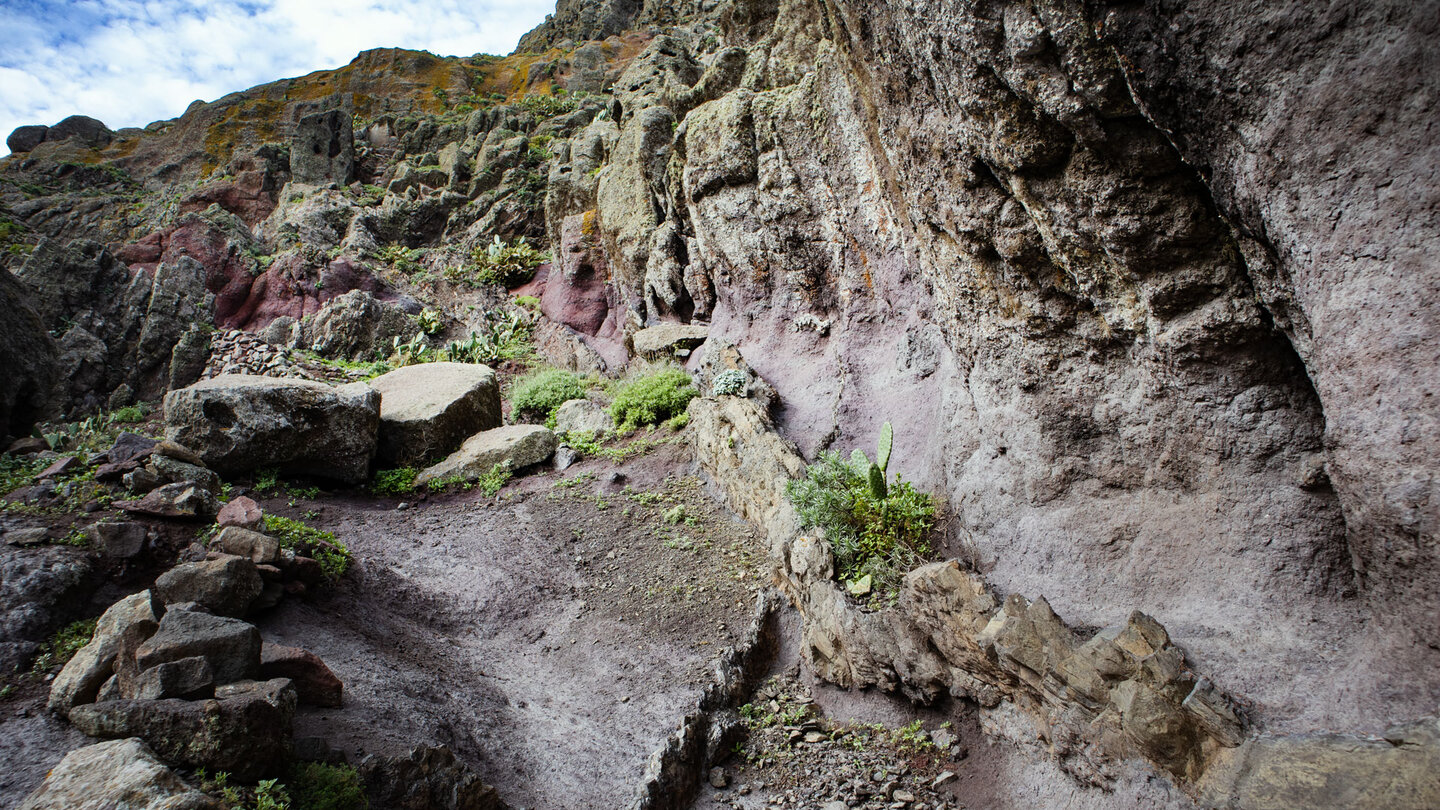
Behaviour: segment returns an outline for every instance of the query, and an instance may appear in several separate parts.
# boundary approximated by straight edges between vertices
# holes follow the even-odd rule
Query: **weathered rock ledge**
[[[777,433],[757,403],[737,397],[699,398],[690,403],[691,438],[699,466],[716,481],[729,506],[768,532],[774,579],[802,615],[802,656],[819,677],[845,688],[876,686],[927,704],[945,693],[976,702],[984,711],[1008,702],[1034,720],[1035,731],[1066,770],[1082,782],[1103,787],[1113,782],[1121,759],[1140,757],[1164,771],[1205,806],[1283,807],[1301,790],[1310,807],[1426,807],[1440,800],[1440,785],[1434,777],[1440,758],[1440,726],[1432,717],[1398,728],[1383,741],[1340,735],[1253,736],[1235,702],[1187,664],[1185,655],[1160,624],[1137,609],[1124,625],[1085,635],[1065,624],[1042,596],[1032,601],[1016,593],[1002,599],[983,579],[954,560],[927,564],[907,574],[897,606],[870,613],[849,600],[834,580],[834,561],[825,539],[804,534],[783,493],[784,481],[804,471],[804,460]],[[1345,775],[1347,788],[1339,793],[1314,790],[1309,784],[1317,773]]]

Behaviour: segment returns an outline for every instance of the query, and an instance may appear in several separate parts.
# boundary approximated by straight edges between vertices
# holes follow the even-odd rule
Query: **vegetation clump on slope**
[[[928,536],[934,524],[935,506],[932,496],[918,491],[897,475],[892,482],[885,479],[892,442],[890,424],[884,424],[876,462],[872,462],[858,449],[848,461],[835,451],[823,451],[815,462],[807,467],[805,478],[788,482],[785,491],[805,527],[821,529],[832,547],[841,580],[861,586],[851,590],[894,592],[904,574],[932,551]]]
[[[677,368],[665,368],[623,383],[617,389],[609,409],[618,431],[624,433],[645,425],[656,425],[668,420],[677,420],[682,418],[689,403],[697,394],[688,374]],[[683,426],[677,421],[675,427]]]

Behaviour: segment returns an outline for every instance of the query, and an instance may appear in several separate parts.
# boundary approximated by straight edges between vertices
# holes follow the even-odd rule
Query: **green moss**
[[[609,410],[620,432],[631,431],[642,425],[654,425],[679,416],[684,413],[690,401],[697,393],[691,384],[689,375],[679,368],[666,368],[622,384],[617,390]]]

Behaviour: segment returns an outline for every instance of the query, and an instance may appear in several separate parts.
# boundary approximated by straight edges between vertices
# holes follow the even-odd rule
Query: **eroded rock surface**
[[[166,437],[197,450],[208,466],[226,475],[272,466],[288,473],[317,475],[354,483],[364,480],[374,451],[379,420],[379,396],[367,386],[357,383],[333,388],[322,383],[239,375],[223,375],[168,394],[165,401]]]

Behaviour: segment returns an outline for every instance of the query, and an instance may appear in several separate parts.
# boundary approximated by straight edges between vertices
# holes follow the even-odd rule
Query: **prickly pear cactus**
[[[893,429],[891,423],[887,421],[882,425],[878,445],[876,463],[882,473],[887,471],[893,443]]]

